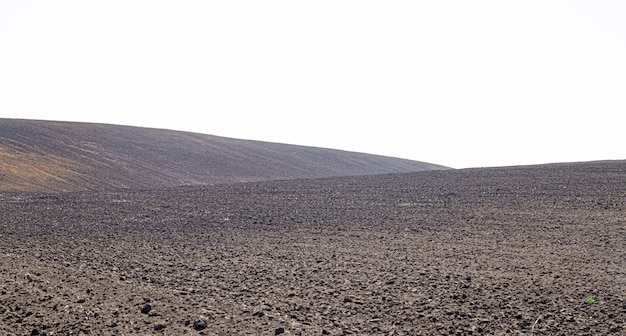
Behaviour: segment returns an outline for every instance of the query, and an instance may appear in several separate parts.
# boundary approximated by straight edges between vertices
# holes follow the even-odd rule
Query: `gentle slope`
[[[442,166],[416,161],[329,149],[236,139],[177,131],[99,124],[6,119],[0,119],[0,191],[62,191],[103,190],[121,188],[156,188],[183,185],[211,184],[286,179],[294,179],[420,171],[447,168]]]

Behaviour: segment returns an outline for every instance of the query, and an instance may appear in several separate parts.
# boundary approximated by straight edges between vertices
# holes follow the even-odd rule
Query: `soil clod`
[[[152,306],[149,304],[144,304],[141,309],[141,313],[146,314],[147,314],[152,310]]]
[[[203,320],[195,320],[193,324],[193,328],[196,330],[203,330],[207,328],[207,321]]]

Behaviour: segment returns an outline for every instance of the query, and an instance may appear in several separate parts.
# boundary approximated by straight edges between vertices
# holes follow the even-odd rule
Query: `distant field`
[[[109,335],[149,334],[264,335],[620,335],[626,332],[626,161],[599,162],[504,168],[452,170],[308,180],[275,181],[159,189],[65,193],[0,193],[0,334]]]
[[[227,138],[201,134],[158,129],[98,124],[6,119],[0,119],[0,191],[54,191],[112,190],[121,188],[149,189],[185,185],[196,185],[290,179],[298,179],[420,171],[447,168],[435,164],[367,154],[320,148]]]

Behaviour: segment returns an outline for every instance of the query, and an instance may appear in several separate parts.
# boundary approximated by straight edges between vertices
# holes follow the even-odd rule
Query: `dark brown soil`
[[[442,166],[417,161],[329,149],[227,138],[195,133],[156,129],[100,124],[4,119],[0,119],[0,191],[19,191],[52,192],[109,190],[123,188],[138,189],[152,189],[176,186],[291,179],[306,179],[339,176],[413,172],[446,168]]]
[[[1,194],[0,201],[0,335],[132,334],[281,335],[622,335],[626,334],[626,160],[562,165],[438,171],[405,174],[253,183],[154,190],[55,194]]]

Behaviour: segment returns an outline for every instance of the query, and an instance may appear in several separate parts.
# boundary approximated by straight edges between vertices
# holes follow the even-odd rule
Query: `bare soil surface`
[[[306,179],[339,176],[410,172],[447,168],[442,166],[417,161],[330,149],[228,138],[203,134],[157,129],[89,123],[4,119],[0,118],[0,191],[54,192],[111,190],[123,188],[136,189],[150,189],[186,185],[199,185],[289,179]]]
[[[437,171],[326,179],[281,181],[137,191],[119,191],[52,194],[2,193],[0,197],[0,335],[150,335],[625,335],[626,329],[626,160],[557,165]]]

